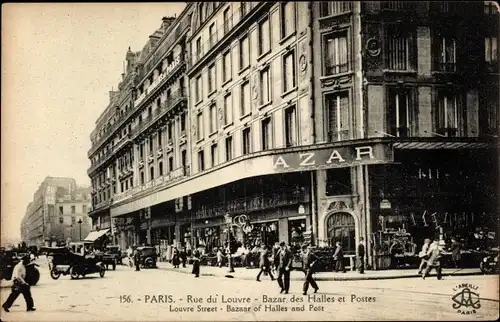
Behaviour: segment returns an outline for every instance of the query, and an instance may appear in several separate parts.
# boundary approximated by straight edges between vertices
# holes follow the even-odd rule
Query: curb
[[[314,280],[321,281],[351,281],[374,280],[388,280],[392,279],[415,278],[420,278],[423,276],[416,274],[410,275],[388,276],[359,276],[337,277],[326,277],[316,276]],[[247,276],[236,276],[226,272],[223,274],[203,273],[203,269],[199,276],[227,278],[234,278],[242,280],[250,280],[255,281],[255,277]],[[456,272],[451,274],[442,273],[443,277],[450,276],[464,276],[485,275],[480,272]],[[193,274],[189,271],[181,270],[168,267],[164,267],[158,266],[159,269],[190,275]],[[303,281],[303,278],[293,277],[291,276],[290,280],[299,281]],[[431,278],[435,277],[435,274],[429,276],[426,278]]]

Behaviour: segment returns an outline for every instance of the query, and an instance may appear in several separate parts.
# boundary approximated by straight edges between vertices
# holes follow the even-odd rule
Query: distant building
[[[33,201],[29,203],[24,217],[21,224],[21,239],[29,245],[47,245],[54,241],[60,243],[67,241],[68,239],[75,240],[79,240],[87,235],[91,228],[91,223],[87,214],[91,206],[90,194],[91,188],[82,188],[77,186],[75,180],[71,178],[53,177],[46,177],[34,195]]]

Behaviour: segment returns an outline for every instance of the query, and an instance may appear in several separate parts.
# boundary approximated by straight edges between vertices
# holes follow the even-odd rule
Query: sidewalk
[[[417,274],[417,269],[392,269],[394,270],[365,271],[365,274],[359,274],[358,272],[348,271],[346,273],[324,272],[315,273],[315,279],[319,281],[345,281],[368,280],[393,279],[404,278],[417,278],[422,276]],[[255,280],[260,269],[249,269],[237,267],[234,273],[228,273],[227,267],[200,266],[200,276],[207,276],[224,277],[229,275],[235,278],[247,280]],[[445,277],[450,276],[481,275],[480,269],[443,269],[441,274]],[[192,266],[188,264],[186,268],[181,267],[174,269],[170,263],[164,262],[158,262],[157,264],[160,269],[182,273],[191,274]],[[304,280],[304,273],[301,271],[292,270],[291,275],[291,280]],[[435,278],[435,270],[430,274],[430,278]],[[261,280],[269,279],[269,276],[261,276]]]

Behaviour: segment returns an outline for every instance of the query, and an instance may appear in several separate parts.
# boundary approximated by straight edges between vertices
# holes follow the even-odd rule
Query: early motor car
[[[118,264],[122,265],[122,253],[120,247],[121,246],[113,245],[108,245],[104,250],[104,252],[99,256],[102,256],[102,260],[106,267],[111,264],[114,271],[116,269],[116,265]]]
[[[141,267],[144,268],[157,268],[157,256],[158,258],[157,252],[155,247],[145,246],[140,246],[142,247],[137,247],[137,251],[139,252],[139,262]]]
[[[78,254],[73,253],[71,249],[66,247],[45,247],[43,251],[47,253],[47,257],[49,261],[49,268],[51,277],[56,280],[62,275],[70,275],[72,280],[80,277],[84,277],[89,274],[99,273],[100,277],[104,277],[106,270],[101,260],[92,255]]]

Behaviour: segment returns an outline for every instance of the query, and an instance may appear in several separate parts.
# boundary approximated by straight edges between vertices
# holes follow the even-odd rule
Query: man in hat
[[[292,263],[293,258],[293,254],[291,252],[286,246],[285,242],[281,242],[279,245],[280,247],[279,251],[278,251],[274,260],[278,273],[277,279],[278,283],[281,288],[280,293],[288,294],[290,285],[290,271]]]
[[[303,286],[303,295],[307,295],[308,287],[309,289],[309,283],[314,289],[314,293],[318,292],[319,287],[313,277],[314,269],[314,265],[317,259],[318,259],[316,255],[311,252],[311,246],[308,244],[304,246],[306,249],[303,255],[303,268],[305,275],[305,280]]]
[[[13,285],[11,291],[11,293],[4,304],[2,306],[5,311],[8,312],[15,301],[19,295],[19,294],[23,294],[26,303],[27,311],[35,311],[34,304],[30,289],[30,285],[25,281],[26,273],[26,266],[30,261],[29,254],[28,256],[23,257],[21,261],[14,267],[12,275]]]
[[[364,274],[364,261],[365,253],[364,238],[362,237],[361,236],[359,241],[358,248],[358,264],[359,272],[360,274]]]

